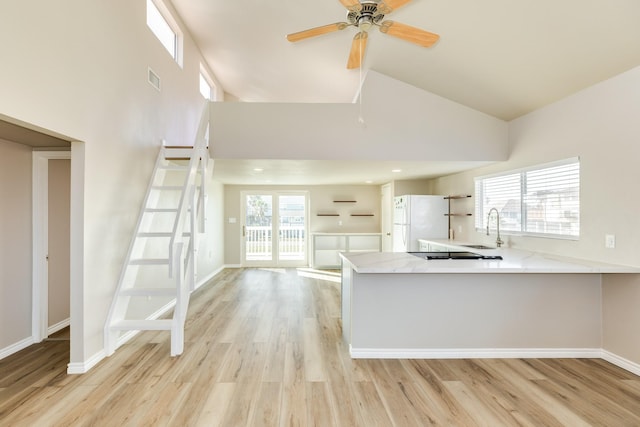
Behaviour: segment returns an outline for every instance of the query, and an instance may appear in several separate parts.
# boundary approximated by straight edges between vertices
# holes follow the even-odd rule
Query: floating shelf
[[[373,214],[350,214],[350,216],[357,217],[372,217],[375,215]]]
[[[340,216],[339,214],[335,213],[317,213],[317,216],[321,216],[336,217]]]
[[[451,195],[443,197],[448,201],[448,213],[443,214],[448,217],[449,237],[452,240],[452,230],[451,217],[469,217],[473,215],[470,213],[452,213],[451,200],[460,199],[466,199],[472,197],[471,195]]]
[[[355,203],[358,201],[354,200],[335,200],[332,202],[337,203]]]

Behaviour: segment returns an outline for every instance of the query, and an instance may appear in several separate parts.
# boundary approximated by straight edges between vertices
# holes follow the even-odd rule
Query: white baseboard
[[[228,268],[227,266],[223,265],[206,276],[202,279],[198,280],[195,286],[195,289],[197,289],[208,282],[214,277],[221,272],[226,268]]]
[[[53,334],[69,326],[70,326],[70,318],[68,318],[64,320],[48,327],[47,334],[48,336]]]
[[[602,350],[602,359],[611,363],[636,375],[640,376],[640,364],[636,363],[624,358],[617,355],[606,350]]]
[[[68,374],[82,374],[86,372],[106,357],[106,353],[104,349],[93,355],[88,361],[81,363],[69,363],[67,371]],[[174,299],[149,316],[148,316],[146,320],[156,320],[175,307],[176,300]],[[123,345],[137,335],[141,331],[128,331],[119,337],[116,349]],[[230,268],[224,265],[219,268],[202,279],[198,281],[195,287],[196,289],[208,282],[216,275],[226,268]]]
[[[559,349],[536,348],[507,348],[449,349],[384,349],[362,348],[354,348],[350,346],[350,354],[353,359],[365,359],[369,358],[378,359],[450,359],[483,358],[601,358],[602,354],[602,349],[558,348]]]
[[[87,372],[105,358],[106,354],[104,350],[101,350],[92,356],[87,360],[83,362],[77,363],[69,363],[67,366],[67,374],[73,375],[74,374],[83,374]]]
[[[68,374],[83,374],[85,373],[106,357],[106,351],[102,349],[84,362],[74,363],[69,363],[67,371]],[[164,305],[145,320],[155,320],[170,310],[175,306],[175,300],[174,300]],[[137,335],[141,331],[129,331],[119,337],[116,349],[130,340]]]
[[[0,360],[13,354],[26,348],[35,343],[35,342],[31,336],[20,341],[2,349],[0,349]]]

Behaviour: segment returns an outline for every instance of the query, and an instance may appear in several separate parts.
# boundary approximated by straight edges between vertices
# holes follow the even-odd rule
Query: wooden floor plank
[[[382,399],[378,392],[377,388],[373,382],[362,382],[354,384],[355,398],[359,408],[359,413],[360,417],[363,421],[363,425],[368,426],[389,426],[393,424],[390,417],[384,406]]]
[[[207,426],[342,426],[346,427],[429,426],[535,426],[640,425],[640,377],[600,359],[376,360],[352,359],[342,337],[340,314],[340,286],[334,273],[280,268],[227,269],[193,293],[186,324],[184,354],[170,358],[170,335],[164,331],[140,333],[83,376],[65,375],[69,354],[68,341],[55,339],[35,345],[0,361],[0,425],[129,426],[154,425]]]
[[[306,396],[312,404],[307,405],[307,421],[306,425],[329,426],[335,426],[336,424],[334,414],[335,412],[329,395],[328,384],[325,382],[306,382]]]
[[[520,395],[526,396],[526,400],[538,405],[543,411],[528,412],[529,416],[538,421],[538,423],[547,426],[569,426],[584,427],[589,425],[585,420],[581,418],[553,396],[547,393],[537,385],[534,381],[542,381],[546,379],[542,374],[536,374],[532,368],[522,369],[524,364],[519,359],[510,359],[504,360],[492,359],[481,361],[487,368],[494,371],[496,375],[503,377],[508,380],[510,384],[518,390]]]
[[[199,413],[195,425],[198,427],[214,427],[223,426],[222,422],[225,416],[235,390],[235,383],[214,383],[210,391],[205,397],[203,408]]]
[[[545,372],[548,380],[534,380],[536,384],[547,392],[571,407],[574,412],[591,424],[598,425],[640,425],[640,414],[634,414],[618,404],[613,396],[605,396],[600,394],[600,390],[592,389],[585,385],[577,378],[553,366],[554,359],[532,359],[527,362]]]
[[[493,410],[485,405],[471,389],[471,388],[461,381],[445,381],[444,385],[454,397],[459,404],[463,407],[470,418],[473,419],[475,425],[482,427],[492,427],[496,426],[507,425],[502,419],[497,416]]]

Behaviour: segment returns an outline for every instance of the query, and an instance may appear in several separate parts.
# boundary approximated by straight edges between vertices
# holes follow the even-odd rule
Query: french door
[[[242,229],[242,252],[243,266],[307,266],[307,257],[308,197],[306,192],[291,192],[262,191],[258,192],[242,192],[242,216],[243,220]]]

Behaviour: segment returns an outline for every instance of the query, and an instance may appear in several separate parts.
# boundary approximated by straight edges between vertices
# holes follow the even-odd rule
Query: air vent
[[[148,82],[155,88],[159,91],[160,91],[161,85],[161,80],[159,76],[150,68],[148,70]]]

